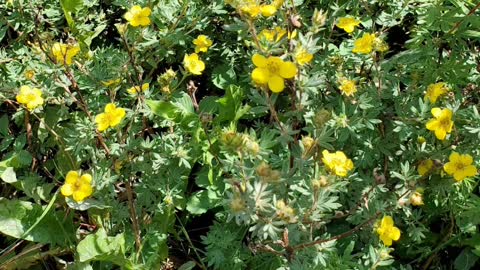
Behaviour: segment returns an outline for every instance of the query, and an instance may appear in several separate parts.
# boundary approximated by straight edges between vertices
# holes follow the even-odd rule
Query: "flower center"
[[[277,74],[278,73],[280,69],[280,64],[282,64],[278,61],[274,60],[270,61],[268,61],[268,64],[267,69],[268,69],[270,73],[275,74]]]
[[[465,165],[463,163],[459,162],[458,161],[455,165],[456,170],[460,170],[459,171],[464,169],[465,167]]]

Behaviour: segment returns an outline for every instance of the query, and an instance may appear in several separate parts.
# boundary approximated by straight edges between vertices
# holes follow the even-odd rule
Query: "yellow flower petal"
[[[282,77],[275,75],[273,76],[271,76],[268,80],[268,85],[270,90],[275,93],[279,93],[279,92],[283,91],[284,87],[285,87],[284,83],[284,79]]]
[[[77,182],[79,175],[77,171],[69,171],[66,176],[65,181],[68,184],[74,185]]]
[[[396,241],[400,238],[401,234],[400,230],[396,227],[392,227],[390,231],[388,236],[393,240]]]
[[[268,62],[267,63],[267,59],[262,55],[258,54],[254,54],[252,57],[252,61],[254,64],[256,66],[260,68],[266,67]]]
[[[81,183],[91,184],[92,180],[92,176],[89,174],[85,174],[81,176],[80,179],[83,182]]]
[[[268,70],[269,69],[261,68],[257,68],[255,69],[254,69],[251,76],[252,76],[252,80],[256,83],[260,84],[264,84],[268,83],[269,77],[270,79],[270,74]]]
[[[66,197],[70,196],[72,195],[74,191],[74,187],[70,184],[66,183],[67,184],[62,185],[61,190],[61,194]]]
[[[262,16],[267,17],[273,16],[277,11],[277,8],[275,6],[271,5],[263,5],[262,7],[261,5],[261,10]]]
[[[109,128],[110,123],[108,117],[106,113],[100,113],[102,114],[98,114],[95,118],[95,122],[97,123],[97,127],[98,131],[102,132]]]
[[[296,65],[292,62],[282,62],[280,67],[279,74],[282,77],[287,79],[295,77],[295,76],[297,73],[297,69]]]
[[[116,105],[114,103],[110,103],[108,104],[107,104],[104,110],[105,113],[109,113],[114,111],[116,109]]]

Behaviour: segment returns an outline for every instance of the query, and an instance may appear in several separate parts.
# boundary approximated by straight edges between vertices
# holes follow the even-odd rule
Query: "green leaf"
[[[4,137],[8,135],[9,131],[9,121],[7,116],[5,115],[1,117],[0,118],[0,136],[2,136]]]
[[[105,229],[101,228],[95,233],[87,236],[78,244],[77,249],[78,254],[80,262],[97,261],[108,261],[121,266],[125,265],[127,263],[127,259],[125,257],[125,239],[123,233],[119,234],[114,237],[108,237]]]
[[[49,209],[44,209],[42,206],[25,201],[15,200],[9,200],[2,198],[0,200],[0,232],[11,237],[18,238],[30,241],[48,244],[57,244],[62,246],[66,246],[74,241],[73,237],[75,236],[72,220],[73,215],[67,215],[63,212],[53,212],[43,213]]]
[[[226,65],[220,65],[215,68],[212,73],[212,81],[216,87],[225,90],[228,86],[236,83],[236,75],[234,69]]]
[[[179,270],[189,270],[194,269],[196,265],[195,262],[191,261],[189,261],[181,265],[178,269]]]
[[[472,253],[470,248],[466,248],[462,250],[462,251],[457,257],[455,260],[454,265],[454,269],[457,270],[468,270],[472,268],[475,264],[479,258],[479,257]]]
[[[208,192],[207,192],[203,190],[199,192],[198,192],[190,198],[187,204],[186,210],[190,212],[190,213],[198,215],[205,213],[209,209],[211,204],[208,196]]]
[[[147,104],[155,115],[159,116],[168,120],[173,120],[175,119],[177,114],[176,107],[172,104],[170,102],[151,100],[147,100],[146,102]]]
[[[66,202],[69,207],[76,210],[83,211],[87,210],[91,208],[99,209],[103,209],[112,208],[112,206],[106,205],[97,200],[90,198],[80,203],[79,203],[68,197],[67,199],[66,197]]]
[[[0,179],[7,183],[12,183],[17,182],[16,174],[13,168],[14,167],[1,167],[0,165]]]
[[[82,8],[83,6],[83,0],[60,0],[60,3],[65,12],[76,12]]]

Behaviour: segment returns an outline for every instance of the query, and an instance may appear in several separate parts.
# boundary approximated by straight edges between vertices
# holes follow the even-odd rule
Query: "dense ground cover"
[[[244,0],[58,0],[5,0],[0,5],[0,269],[466,269],[478,269],[480,252],[480,202],[478,182],[480,126],[479,104],[480,92],[480,3],[467,0]]]

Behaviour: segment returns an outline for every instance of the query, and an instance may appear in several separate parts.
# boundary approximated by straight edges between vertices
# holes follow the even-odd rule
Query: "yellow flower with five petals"
[[[191,55],[186,54],[184,57],[183,63],[186,70],[191,73],[195,75],[201,75],[203,71],[205,68],[205,63],[199,58],[198,54],[194,53],[190,54]]]
[[[356,29],[354,28],[360,24],[360,21],[356,20],[355,18],[349,17],[342,17],[341,19],[340,17],[336,25],[336,26],[342,29],[346,32],[350,34],[351,33]]]
[[[95,118],[95,123],[96,121],[98,131],[102,132],[109,128],[110,127],[114,127],[120,124],[122,120],[125,116],[126,112],[124,108],[117,108],[115,104],[114,103],[110,103],[105,106],[104,113],[102,113],[98,114]]]
[[[379,236],[381,241],[383,242],[385,246],[391,246],[393,242],[393,241],[397,241],[400,237],[401,236],[401,232],[398,228],[394,226],[394,222],[392,217],[390,216],[384,216],[377,226],[377,227],[376,231]]]
[[[252,57],[252,61],[256,67],[253,71],[251,75],[253,81],[258,84],[263,85],[268,85],[268,87],[272,92],[277,93],[282,92],[285,87],[285,79],[290,79],[295,77],[297,73],[297,69],[296,65],[292,62],[288,61],[284,61],[279,57],[270,56],[267,58],[259,54],[254,54]]]
[[[81,175],[76,171],[69,171],[66,176],[65,180],[65,184],[60,189],[61,193],[66,197],[72,196],[73,200],[77,202],[83,202],[87,198],[93,193],[92,182],[92,176],[89,174],[85,174]]]
[[[72,63],[72,58],[77,55],[80,51],[80,46],[77,44],[73,45],[60,43],[58,42],[52,46],[51,51],[54,57],[57,64],[62,64],[71,65]]]
[[[141,87],[139,86],[134,86],[128,89],[127,90],[128,93],[132,95],[133,95],[137,94],[141,92],[145,92],[148,91],[149,87],[149,83],[143,83]]]
[[[301,46],[299,47],[298,47],[294,55],[294,56],[296,63],[302,66],[307,64],[311,62],[313,59],[313,54],[310,54],[306,49]]]
[[[348,96],[353,96],[357,91],[356,83],[354,80],[342,79],[341,78],[339,88],[342,94]]]
[[[42,92],[40,89],[36,88],[32,88],[28,86],[21,86],[20,91],[16,96],[16,99],[19,103],[24,105],[30,111],[31,111],[40,106],[44,103],[44,99],[42,97]]]
[[[193,39],[193,43],[195,46],[195,53],[203,52],[207,52],[209,47],[211,47],[213,43],[212,40],[209,39],[208,36],[204,35],[199,35],[194,41]]]
[[[368,54],[372,52],[374,48],[374,43],[376,38],[374,34],[366,33],[362,35],[362,37],[354,41],[354,47],[352,51],[354,53],[364,54]]]
[[[149,17],[151,13],[151,8],[147,7],[142,8],[142,7],[138,5],[134,5],[128,12],[125,13],[124,18],[128,21],[130,25],[134,27],[143,26],[149,26],[151,22]]]
[[[322,155],[322,161],[325,165],[329,171],[338,176],[344,177],[347,176],[348,172],[354,168],[354,166],[352,160],[347,158],[347,156],[341,151],[336,151],[335,153],[331,153],[327,150],[323,150]]]
[[[445,83],[443,82],[438,82],[440,83],[431,84],[427,87],[427,91],[425,95],[425,100],[429,99],[428,100],[433,104],[436,103],[437,99],[441,96],[445,95],[449,90]]]
[[[465,178],[474,176],[478,173],[476,168],[473,164],[472,166],[473,160],[472,156],[465,154],[460,154],[456,152],[452,152],[449,158],[449,162],[444,165],[444,171],[448,174],[453,176],[455,180],[459,182],[464,180]]]
[[[435,136],[440,140],[445,140],[447,134],[451,133],[453,127],[453,123],[452,118],[453,112],[449,109],[432,108],[431,112],[434,117],[434,119],[429,120],[426,124],[427,129],[435,132]]]

